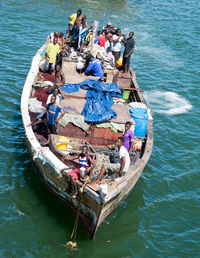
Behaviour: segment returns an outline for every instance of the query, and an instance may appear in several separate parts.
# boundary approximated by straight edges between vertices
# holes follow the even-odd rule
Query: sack
[[[109,157],[110,158],[110,162],[113,163],[119,163],[120,159],[119,153],[115,151],[112,151],[112,152]]]
[[[49,67],[49,64],[46,59],[42,61],[41,60],[40,67],[41,72],[45,72],[44,73],[48,71]]]

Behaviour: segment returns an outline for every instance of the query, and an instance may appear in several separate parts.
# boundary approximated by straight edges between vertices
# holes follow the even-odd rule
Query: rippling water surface
[[[164,0],[138,1],[129,0],[101,1],[27,1],[0,1],[0,42],[0,102],[1,106],[0,119],[1,123],[0,138],[0,238],[1,246],[0,257],[66,257],[70,256],[93,257],[199,257],[200,225],[199,221],[200,207],[199,195],[200,189],[199,160],[200,153],[199,149],[199,109],[200,43],[200,4],[198,0],[187,0],[168,1]],[[69,15],[81,7],[91,23],[95,19],[100,21],[101,27],[109,20],[114,24],[121,27],[123,32],[127,33],[132,30],[135,32],[136,47],[131,62],[136,73],[138,82],[141,88],[145,90],[145,95],[153,112],[154,122],[154,149],[150,160],[133,191],[124,203],[106,219],[99,229],[95,238],[92,242],[80,224],[78,232],[78,240],[79,248],[75,252],[68,249],[65,244],[70,235],[74,219],[71,213],[51,194],[46,190],[35,175],[26,146],[20,111],[20,97],[25,79],[30,67],[31,61],[38,48],[44,43],[49,32],[66,30]]]

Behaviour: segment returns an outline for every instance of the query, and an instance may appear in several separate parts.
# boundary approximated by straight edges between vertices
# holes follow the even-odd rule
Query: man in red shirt
[[[105,47],[106,39],[104,33],[98,37],[98,43],[100,46],[101,47]]]

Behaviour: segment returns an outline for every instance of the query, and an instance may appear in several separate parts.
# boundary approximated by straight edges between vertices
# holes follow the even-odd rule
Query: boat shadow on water
[[[46,188],[37,176],[36,176],[33,165],[30,158],[25,140],[24,133],[20,124],[19,124],[11,130],[11,136],[12,142],[10,142],[11,146],[14,150],[10,156],[10,161],[7,170],[8,172],[14,170],[10,168],[14,165],[16,177],[12,183],[15,189],[16,201],[19,204],[17,208],[26,215],[30,216],[30,212],[26,212],[32,210],[33,212],[31,215],[33,221],[37,221],[37,218],[34,218],[34,211],[32,205],[34,204],[34,209],[41,211],[41,212],[42,220],[49,219],[54,221],[53,229],[55,225],[62,230],[57,230],[63,232],[64,236],[63,240],[70,240],[70,236],[74,225],[74,216],[62,202],[58,202],[56,196]],[[137,234],[140,224],[140,220],[137,215],[139,209],[143,208],[145,204],[143,197],[145,189],[145,179],[141,178],[133,190],[128,197],[127,200],[120,204],[119,208],[113,211],[112,215],[108,216],[103,223],[97,236],[95,242],[103,236],[107,239],[112,239],[114,231],[110,230],[110,228],[122,227],[125,222],[130,215],[131,211],[131,228],[130,233]],[[79,223],[77,234],[80,242],[84,242],[90,240],[90,239],[82,224]],[[32,198],[31,202],[25,197],[24,202],[21,206],[17,200],[21,197],[18,197],[21,193],[20,187],[26,188],[24,190],[26,194]],[[45,211],[44,217],[42,214]],[[39,225],[42,222],[38,221]],[[49,218],[45,217],[48,215]]]

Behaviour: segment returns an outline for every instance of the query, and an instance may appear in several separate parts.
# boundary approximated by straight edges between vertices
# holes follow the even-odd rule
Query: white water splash
[[[20,216],[24,216],[25,214],[18,209],[17,210],[17,211]]]
[[[173,115],[179,114],[186,113],[191,109],[192,109],[192,105],[190,104],[188,100],[174,92],[165,92],[154,90],[156,91],[147,91],[144,93],[145,97],[146,100],[153,112],[162,113]]]

